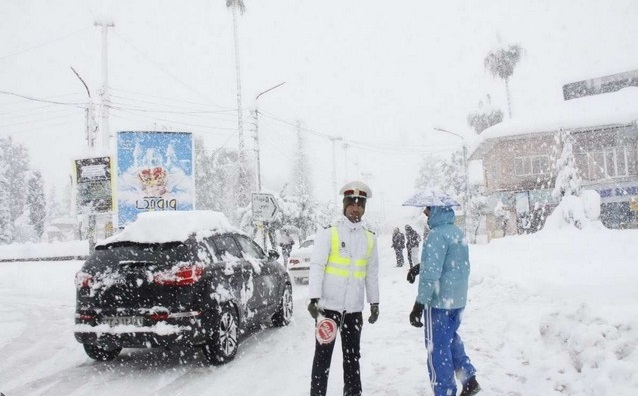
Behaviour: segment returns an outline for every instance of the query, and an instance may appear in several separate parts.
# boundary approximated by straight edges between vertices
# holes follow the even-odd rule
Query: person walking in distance
[[[468,247],[464,234],[454,223],[454,210],[448,206],[427,206],[423,213],[428,217],[429,235],[422,248],[421,263],[408,272],[408,282],[414,282],[417,272],[419,277],[418,294],[409,318],[411,325],[417,327],[425,327],[425,341],[430,381],[435,396],[443,396],[456,395],[457,387],[455,380],[455,375],[462,385],[460,396],[474,396],[481,390],[476,378],[476,370],[465,352],[464,345],[457,331],[461,324],[462,314],[466,305],[470,267]]]
[[[393,232],[392,239],[392,243],[391,247],[394,249],[396,257],[397,263],[396,267],[402,267],[404,263],[403,249],[405,248],[405,238],[404,234],[400,232],[400,228],[396,227]]]
[[[415,263],[415,261],[418,262],[418,251],[417,249],[421,241],[421,238],[417,232],[409,225],[405,225],[406,245],[408,260],[411,269]]]
[[[363,324],[364,292],[370,305],[369,324],[375,323],[379,315],[379,284],[378,277],[379,263],[376,236],[362,224],[366,203],[373,195],[370,189],[364,182],[354,181],[343,186],[339,193],[343,195],[343,217],[335,224],[317,232],[310,263],[309,286],[310,303],[307,308],[316,324],[315,349],[311,377],[310,396],[326,396],[331,361],[337,333],[340,332],[343,357],[344,396],[358,396],[362,394],[362,387],[360,375],[360,343]]]
[[[279,244],[282,250],[282,254],[283,258],[284,268],[287,268],[288,264],[288,259],[289,259],[292,248],[295,243],[290,231],[286,229],[280,231],[280,237]]]

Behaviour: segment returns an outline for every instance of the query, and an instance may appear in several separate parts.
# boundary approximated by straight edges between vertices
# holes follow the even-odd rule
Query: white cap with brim
[[[372,193],[370,188],[364,182],[358,181],[352,181],[347,183],[340,189],[339,194],[341,194],[346,198],[357,198],[368,199],[372,197]]]

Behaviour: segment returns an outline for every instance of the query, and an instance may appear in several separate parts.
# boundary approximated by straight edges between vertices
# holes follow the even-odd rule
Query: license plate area
[[[110,327],[121,326],[128,326],[130,325],[138,327],[142,327],[144,318],[140,316],[119,316],[117,317],[105,317],[105,321]]]

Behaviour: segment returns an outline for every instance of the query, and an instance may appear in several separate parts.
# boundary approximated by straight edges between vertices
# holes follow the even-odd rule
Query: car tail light
[[[180,266],[176,266],[168,270],[157,273],[154,275],[153,282],[158,285],[177,286],[185,286],[194,284],[202,278],[204,271],[204,267],[198,263],[194,265]]]
[[[298,259],[290,259],[289,262],[290,265],[295,265],[300,263],[300,260]]]
[[[78,290],[82,288],[90,287],[92,285],[93,277],[93,276],[87,273],[81,271],[76,273],[75,280],[75,285]]]
[[[80,312],[75,314],[75,318],[80,320],[87,321],[94,319],[96,315],[88,313],[84,313]]]
[[[164,320],[168,319],[169,315],[169,313],[154,313],[149,316],[149,317],[154,320]]]

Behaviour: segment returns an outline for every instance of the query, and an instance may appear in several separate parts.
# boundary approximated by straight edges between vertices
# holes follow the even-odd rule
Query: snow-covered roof
[[[232,226],[224,214],[220,212],[203,210],[199,211],[160,211],[140,213],[134,222],[126,226],[123,231],[101,242],[100,246],[116,242],[161,243],[186,240],[191,234],[202,232],[224,233],[228,232],[243,233]]]
[[[521,135],[557,131],[561,129],[577,129],[618,125],[624,125],[635,122],[638,118],[638,87],[628,87],[615,92],[584,97],[561,102],[546,112],[529,117],[523,117],[508,119],[483,131],[470,148],[470,154],[488,140],[493,139]]]

